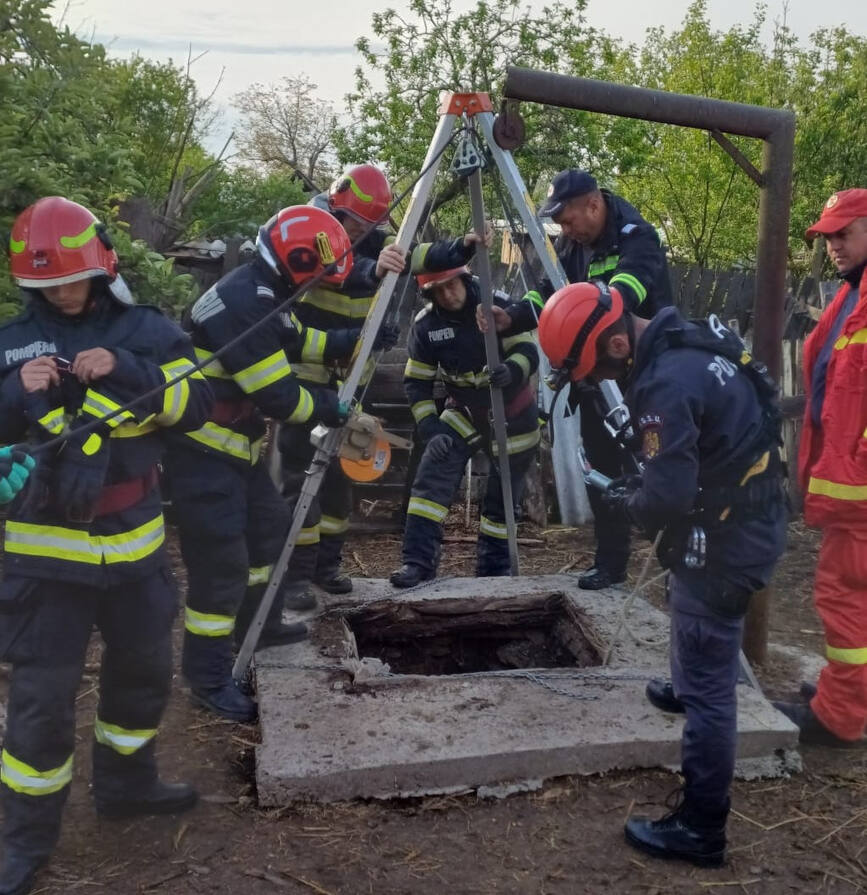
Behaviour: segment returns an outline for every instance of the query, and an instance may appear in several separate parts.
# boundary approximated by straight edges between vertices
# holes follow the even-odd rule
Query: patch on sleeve
[[[640,417],[639,422],[639,426],[642,437],[642,452],[646,460],[651,460],[659,454],[662,448],[662,428],[663,420],[661,415],[657,414],[647,414]]]

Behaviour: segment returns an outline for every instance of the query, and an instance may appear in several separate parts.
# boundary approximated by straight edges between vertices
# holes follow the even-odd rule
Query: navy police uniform
[[[351,485],[336,459],[327,468],[320,493],[311,505],[297,543],[290,568],[297,587],[302,588],[302,582],[312,579],[327,585],[338,575],[351,509]],[[376,263],[382,249],[395,241],[395,237],[382,228],[375,228],[353,251],[353,268],[341,288],[321,286],[302,295],[294,310],[298,318],[305,326],[328,335],[355,328],[356,337],[367,316],[381,281],[376,275]],[[296,500],[314,453],[310,440],[310,423],[282,427],[279,444],[282,457],[284,495]],[[464,246],[462,237],[454,240],[418,244],[411,247],[404,274],[420,269],[441,270],[463,265],[474,252],[474,245]],[[354,345],[354,339],[342,356],[332,353],[318,358],[305,356],[302,363],[292,365],[300,381],[311,386],[336,390],[345,373]],[[374,364],[371,358],[361,384],[369,380]]]
[[[587,247],[561,234],[554,243],[569,284],[597,279],[617,288],[623,299],[625,310],[649,320],[662,308],[672,304],[671,288],[665,252],[655,228],[645,220],[634,206],[616,194],[601,190],[607,210],[605,230],[593,246]],[[580,408],[582,439],[588,457],[594,468],[615,479],[623,473],[622,459],[602,421],[605,411],[599,389],[583,384],[574,386],[570,399],[572,406]],[[630,551],[630,528],[606,507],[597,491],[591,489],[588,494],[593,511],[597,547],[594,567],[606,571],[613,582],[623,580]],[[532,291],[508,311],[514,322],[510,332],[521,332],[535,327],[541,309],[554,290],[547,277],[540,285],[540,291]]]
[[[12,664],[5,742],[0,763],[4,817],[3,833],[7,854],[26,855],[36,863],[50,854],[59,833],[61,813],[71,782],[76,737],[75,699],[93,626],[98,626],[104,640],[98,705],[93,726],[93,789],[98,809],[107,811],[117,802],[157,795],[156,732],[169,696],[171,677],[171,626],[176,613],[176,592],[164,546],[165,534],[156,470],[164,451],[163,431],[197,429],[205,420],[214,398],[202,374],[196,373],[98,427],[95,433],[78,435],[78,429],[194,366],[193,348],[184,333],[153,307],[120,305],[97,280],[92,304],[84,314],[65,317],[34,292],[25,311],[0,329],[0,442],[13,443],[29,438],[40,443],[66,432],[71,436],[57,452],[42,451],[27,490],[11,506],[6,524],[3,583],[0,587],[0,655]],[[39,392],[25,392],[18,373],[23,363],[45,354],[74,359],[80,351],[97,347],[108,349],[116,358],[115,370],[85,386],[68,371],[61,374],[61,384]],[[62,499],[76,483],[99,498],[87,511]]]
[[[658,313],[639,339],[626,400],[639,430],[646,465],[640,489],[628,500],[627,515],[651,536],[664,529],[660,557],[670,570],[671,666],[673,689],[687,711],[681,752],[687,806],[702,825],[724,826],[734,765],[736,733],[736,686],[744,615],[751,593],[766,586],[785,543],[786,511],[778,446],[779,425],[769,397],[735,358],[750,360],[741,342],[712,316],[709,327],[688,322],[672,307]],[[712,348],[724,340],[737,346],[734,354]],[[701,337],[710,347],[691,347]]]
[[[420,437],[428,444],[418,467],[409,502],[403,548],[403,563],[419,567],[432,578],[439,560],[443,522],[459,486],[468,459],[481,448],[489,454],[493,465],[481,511],[476,572],[478,576],[509,575],[508,541],[499,476],[496,472],[497,449],[490,421],[490,392],[483,337],[474,320],[480,297],[477,281],[469,275],[462,276],[467,292],[466,305],[458,312],[445,311],[434,302],[418,315],[410,332],[404,385]],[[528,381],[539,365],[535,340],[527,333],[500,338],[500,353],[512,375],[511,382],[503,391],[507,425],[507,441],[514,502],[519,503],[525,477],[533,459],[540,439],[537,405]],[[436,436],[446,435],[451,446],[445,458],[432,457],[429,443]],[[442,379],[448,396],[444,410],[439,415],[432,395],[436,378]],[[507,300],[495,295],[497,305],[507,306]]]

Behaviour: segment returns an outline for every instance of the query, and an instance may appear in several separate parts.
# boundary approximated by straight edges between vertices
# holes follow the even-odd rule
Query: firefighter
[[[188,580],[182,669],[197,703],[223,717],[243,722],[256,718],[256,704],[232,680],[233,641],[240,643],[266,588],[272,566],[278,557],[291,521],[289,509],[271,480],[261,453],[266,417],[291,424],[323,423],[337,427],[345,421],[349,409],[340,405],[335,391],[300,384],[291,362],[310,343],[326,357],[345,354],[347,332],[314,333],[304,328],[291,310],[276,315],[254,332],[238,340],[238,336],[288,298],[293,290],[321,272],[324,282],[339,286],[353,266],[348,237],[339,223],[328,213],[305,205],[284,208],[259,229],[256,259],[231,271],[195,302],[189,316],[197,358],[207,361],[214,352],[232,343],[226,352],[203,367],[218,399],[209,420],[200,428],[180,435],[166,462]],[[304,624],[283,625],[281,600],[276,599],[259,644],[286,644],[306,637]],[[286,425],[295,438],[306,438],[306,430]]]
[[[354,326],[359,333],[383,277],[389,271],[401,274],[424,267],[434,271],[462,266],[474,253],[478,238],[474,232],[453,240],[413,245],[409,259],[387,230],[376,225],[386,220],[393,193],[384,174],[373,164],[354,165],[332,183],[327,194],[311,201],[324,204],[341,223],[354,243],[371,230],[353,250],[353,266],[345,282],[338,288],[319,287],[304,294],[294,312],[305,325],[326,333]],[[311,609],[317,604],[311,581],[329,593],[346,593],[352,589],[351,579],[340,571],[342,549],[348,527],[351,508],[351,485],[336,459],[327,470],[320,493],[308,513],[292,561],[290,578],[284,583],[285,606],[298,610]],[[284,495],[296,500],[313,455],[308,426],[282,426],[280,444],[283,466]],[[294,367],[300,379],[317,387],[335,388],[344,375],[352,348],[350,344],[341,363],[324,363],[317,357]],[[380,329],[374,348],[386,350],[396,345],[400,328],[387,322]],[[372,373],[372,361],[363,379],[364,384]]]
[[[439,559],[443,523],[458,488],[468,459],[483,448],[493,463],[481,512],[477,554],[476,576],[499,576],[510,574],[507,531],[499,476],[496,472],[497,450],[490,420],[490,386],[502,388],[506,414],[508,451],[514,502],[520,501],[524,480],[536,453],[540,437],[537,405],[529,380],[539,364],[534,340],[529,332],[500,339],[502,362],[488,372],[483,338],[474,320],[481,299],[478,283],[464,266],[445,271],[419,273],[418,284],[431,301],[418,315],[410,331],[404,385],[424,451],[413,484],[407,512],[401,568],[392,573],[389,580],[395,587],[408,588],[435,576]],[[443,382],[448,396],[444,410],[438,415],[433,398],[434,381],[439,377]],[[495,294],[497,306],[506,306],[507,300]]]
[[[828,253],[844,282],[806,342],[804,352],[804,371],[807,401],[799,453],[799,475],[807,524],[821,528],[823,533],[815,581],[815,605],[825,628],[827,664],[815,685],[805,685],[802,689],[810,704],[776,704],[799,726],[801,742],[830,746],[847,746],[861,741],[867,721],[867,572],[867,345],[864,338],[867,333],[867,189],[849,189],[830,196],[818,221],[806,231],[807,239],[824,234]]]
[[[776,387],[764,369],[751,359],[739,338],[713,317],[704,322],[687,322],[674,307],[663,309],[649,321],[630,312],[618,289],[597,281],[566,286],[548,300],[539,319],[540,346],[556,369],[573,380],[627,377],[626,401],[638,429],[645,466],[642,478],[619,482],[604,495],[612,512],[654,538],[662,530],[658,556],[669,571],[672,691],[687,713],[682,744],[683,799],[677,809],[658,821],[630,817],[625,828],[629,843],[652,854],[708,864],[722,863],[736,740],[736,687],[744,616],[751,594],[766,585],[784,547],[786,524]]]
[[[0,448],[0,504],[5,504],[11,501],[22,489],[35,465],[34,457],[20,449],[15,449],[11,446]]]
[[[647,320],[663,307],[671,304],[671,290],[665,252],[655,228],[626,200],[598,186],[596,181],[588,172],[568,168],[555,175],[546,201],[539,210],[539,215],[552,218],[562,228],[554,247],[570,284],[597,278],[616,287],[630,313]],[[579,576],[579,586],[585,589],[600,589],[625,580],[630,548],[630,528],[610,513],[597,492],[591,491],[589,497],[594,516],[594,526],[597,545],[593,565]],[[621,453],[612,449],[610,435],[602,421],[606,409],[598,388],[577,383],[571,391],[570,405],[580,409],[582,441],[591,463],[602,473],[615,478],[623,473]],[[498,332],[517,333],[534,328],[545,301],[554,291],[551,282],[544,278],[538,291],[532,291],[508,309],[495,309],[494,316]]]
[[[44,446],[26,491],[11,505],[6,525],[0,621],[2,660],[12,662],[5,741],[0,766],[5,851],[0,893],[26,893],[55,846],[72,773],[76,737],[75,700],[93,625],[103,637],[99,703],[93,725],[93,793],[98,813],[108,817],[174,813],[192,808],[198,796],[189,784],[166,784],[158,778],[155,757],[156,736],[171,685],[171,629],[178,600],[164,545],[165,536],[156,466],[163,454],[162,429],[191,430],[203,424],[214,398],[203,376],[194,374],[101,423],[108,412],[194,368],[193,349],[186,335],[155,308],[134,305],[117,271],[118,260],[103,225],[84,207],[59,196],[41,199],[16,218],[10,238],[11,272],[28,299],[24,312],[0,327],[0,440],[11,444],[28,437],[44,442],[65,434],[61,447]]]

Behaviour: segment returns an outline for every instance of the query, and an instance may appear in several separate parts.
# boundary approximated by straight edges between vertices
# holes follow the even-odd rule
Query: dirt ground
[[[194,782],[203,798],[195,811],[179,818],[110,822],[97,820],[87,789],[96,678],[92,663],[81,689],[75,776],[59,849],[34,890],[44,895],[75,892],[182,894],[193,893],[239,893],[261,895],[285,893],[421,895],[428,893],[639,893],[649,895],[673,892],[852,893],[867,889],[867,751],[803,750],[804,772],[790,779],[735,784],[728,865],[712,871],[646,858],[623,843],[622,822],[633,810],[656,815],[679,780],[667,772],[640,772],[552,780],[540,791],[491,802],[472,795],[386,803],[298,804],[270,812],[258,809],[253,781],[253,751],[258,729],[216,720],[191,706],[178,676],[158,741],[163,776]],[[818,538],[794,522],[787,554],[776,576],[770,639],[821,650],[820,625],[811,607],[810,590]],[[583,569],[590,562],[587,530],[545,531],[522,526],[522,561],[525,574]],[[355,575],[380,577],[395,566],[399,552],[398,535],[355,536],[347,551],[347,569]],[[471,574],[474,548],[469,540],[448,543],[442,574]],[[791,696],[796,685],[782,669],[758,668],[760,678],[770,694]],[[448,532],[453,539],[471,536],[456,522]],[[633,566],[637,568],[644,554],[638,550]]]

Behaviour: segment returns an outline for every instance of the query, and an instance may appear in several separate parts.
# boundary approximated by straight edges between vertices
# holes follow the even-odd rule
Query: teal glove
[[[30,472],[36,465],[34,458],[22,450],[15,449],[11,446],[0,448],[0,503],[8,503],[22,490],[29,476]]]

